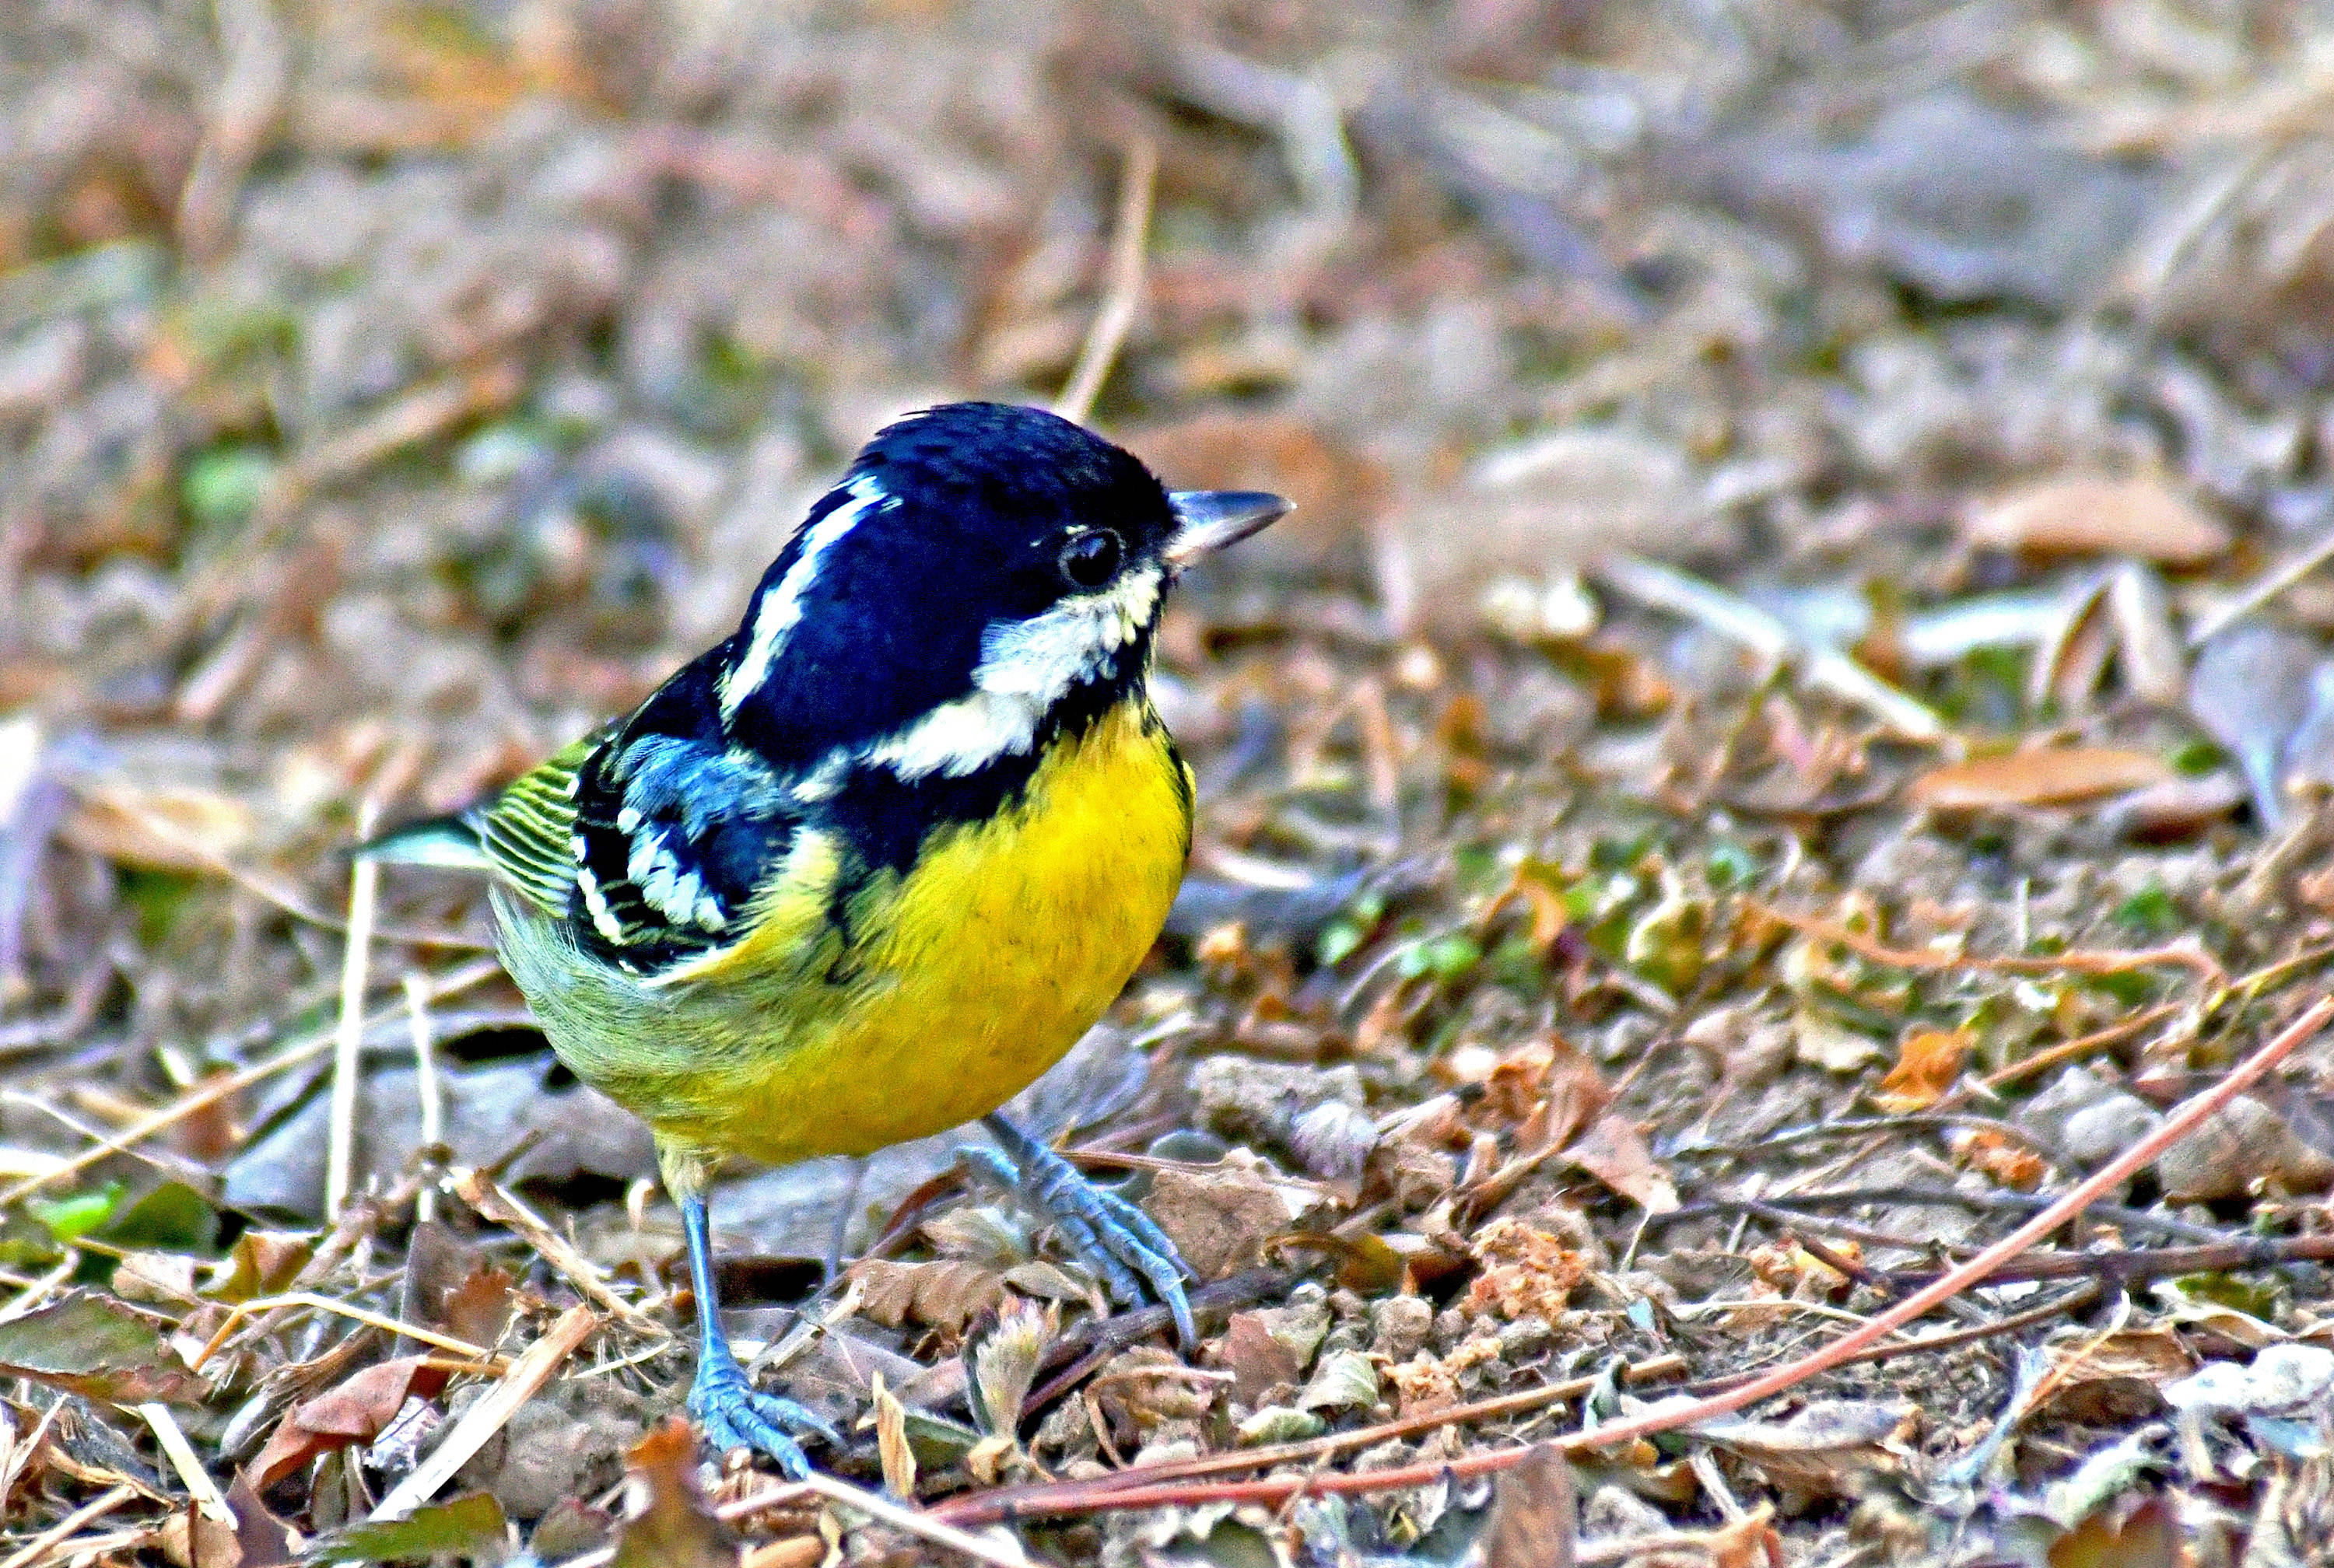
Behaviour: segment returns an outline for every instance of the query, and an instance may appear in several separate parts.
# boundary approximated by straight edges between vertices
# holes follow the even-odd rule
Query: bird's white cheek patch
[[[964,777],[1005,756],[1027,753],[1047,713],[1080,686],[1104,677],[1120,650],[1136,640],[1155,613],[1164,582],[1154,566],[1128,573],[1107,592],[1068,599],[1028,620],[995,622],[985,633],[972,695],[933,709],[912,725],[865,750],[862,760],[911,780],[936,774]]]
[[[726,719],[769,677],[788,634],[802,618],[804,599],[819,574],[825,555],[870,513],[894,501],[872,476],[863,476],[848,486],[851,500],[813,525],[805,535],[800,554],[783,578],[763,592],[753,611],[746,650],[717,683],[721,710]]]

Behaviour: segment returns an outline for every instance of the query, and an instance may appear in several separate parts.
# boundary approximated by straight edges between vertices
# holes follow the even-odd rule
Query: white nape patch
[[[1160,568],[1147,567],[1127,573],[1104,592],[1069,598],[1028,620],[994,622],[986,630],[971,696],[938,707],[905,728],[865,749],[861,758],[910,781],[937,774],[960,778],[1002,757],[1029,751],[1046,714],[1078,686],[1104,675],[1117,652],[1138,637],[1156,610],[1164,582]]]
[[[743,654],[719,679],[718,687],[721,713],[726,719],[768,678],[788,633],[802,617],[802,600],[817,578],[825,553],[876,508],[897,504],[872,476],[861,476],[847,486],[851,499],[809,528],[796,560],[779,582],[763,592],[753,612],[747,647]]]
[[[636,834],[630,842],[626,873],[645,903],[672,922],[692,924],[709,931],[718,931],[727,924],[727,917],[698,875],[681,868],[661,832]]]

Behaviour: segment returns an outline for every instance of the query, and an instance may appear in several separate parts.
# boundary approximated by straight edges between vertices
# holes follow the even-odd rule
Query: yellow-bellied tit
[[[774,1163],[873,1150],[983,1117],[1002,1151],[977,1150],[976,1162],[1032,1203],[1119,1299],[1163,1301],[1186,1346],[1194,1339],[1181,1261],[1167,1236],[1125,1198],[1093,1185],[995,1110],[1058,1059],[1111,1005],[1160,933],[1185,867],[1192,824],[1192,782],[1146,688],[1163,599],[1186,564],[1281,517],[1289,504],[1264,493],[1170,493],[1137,458],[1075,425],[1033,409],[960,402],[908,417],[875,436],[767,568],[735,633],[680,669],[632,713],[574,744],[462,816],[393,832],[360,851],[383,861],[468,866],[489,872],[501,957],[565,1064],[648,1122],[684,1222],[702,1346],[688,1404],[716,1447],[759,1448],[793,1474],[807,1469],[794,1432],[834,1436],[808,1410],[752,1390],[719,1323],[704,1191],[711,1165],[728,1154]]]

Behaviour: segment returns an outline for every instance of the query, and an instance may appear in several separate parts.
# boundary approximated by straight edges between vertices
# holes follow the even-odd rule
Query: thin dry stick
[[[397,1520],[427,1501],[505,1425],[515,1413],[545,1384],[577,1347],[600,1325],[598,1316],[582,1304],[568,1309],[540,1339],[513,1361],[497,1385],[470,1407],[428,1457],[383,1498],[369,1517],[373,1521]]]
[[[1846,947],[1859,957],[1887,967],[1927,972],[1959,970],[2021,975],[2081,974],[2119,974],[2155,967],[2178,967],[2191,969],[2214,992],[2225,986],[2226,973],[2219,963],[2192,940],[2151,948],[2129,950],[2069,951],[2046,956],[1976,957],[1955,953],[1891,948],[1837,922],[1779,909],[1752,898],[1743,902],[1755,914],[1817,938]]]
[[[717,1506],[716,1517],[730,1525],[772,1508],[811,1496],[822,1497],[835,1505],[999,1568],[1028,1568],[1030,1560],[1017,1545],[989,1540],[941,1521],[930,1513],[910,1508],[815,1471],[804,1480],[778,1485]],[[604,1568],[614,1560],[618,1547],[611,1544],[566,1561],[562,1568]]]
[[[236,1305],[190,1363],[190,1370],[198,1370],[226,1343],[239,1324],[253,1316],[285,1309],[304,1307],[342,1316],[398,1337],[408,1338],[463,1357],[478,1370],[491,1370],[500,1363],[493,1351],[460,1339],[376,1313],[339,1299],[305,1290],[247,1300]]]
[[[2107,1027],[2049,1048],[1979,1080],[1987,1089],[1996,1091],[2063,1062],[2082,1058],[2107,1046],[2119,1043],[2181,1013],[2182,1005],[2167,1003],[2150,1008]]]
[[[1146,138],[1137,138],[1129,148],[1122,178],[1104,297],[1081,350],[1071,377],[1052,410],[1066,419],[1083,423],[1088,416],[1133,322],[1144,284],[1145,247],[1158,162],[1156,147]]]
[[[137,1487],[125,1484],[117,1486],[68,1515],[0,1563],[0,1568],[24,1568],[49,1558],[50,1549],[67,1540],[85,1525],[106,1515],[138,1495]]]
[[[442,1140],[442,1107],[434,1054],[427,985],[419,974],[409,972],[402,980],[408,1010],[416,1069],[421,1141],[425,1147],[437,1145]],[[434,1220],[437,1191],[435,1182],[423,1185],[416,1197],[416,1217],[424,1225]]]
[[[312,1060],[333,1046],[336,1035],[329,1033],[314,1035],[246,1069],[202,1086],[95,1146],[46,1171],[25,1178],[0,1192],[0,1207],[4,1207],[140,1143],[157,1133],[275,1074]],[[432,996],[440,999],[469,988],[502,972],[498,961],[487,959],[466,966],[432,983]],[[387,1010],[367,1019],[367,1028],[390,1021]]]
[[[165,1405],[149,1402],[137,1406],[137,1413],[146,1421],[198,1509],[215,1522],[234,1527],[236,1520],[170,1410]]]
[[[1606,1448],[1711,1420],[1779,1394],[1847,1361],[1943,1303],[1982,1282],[2005,1262],[2030,1248],[2148,1165],[2322,1030],[2334,1013],[2334,998],[2321,998],[2211,1090],[2190,1099],[2149,1135],[2080,1183],[2015,1232],[1845,1336],[1738,1387],[1699,1400],[1668,1403],[1638,1416],[1551,1440],[1568,1453]],[[1522,1448],[1465,1457],[1452,1461],[1351,1475],[1286,1477],[1220,1485],[1124,1484],[1121,1476],[1075,1485],[1089,1488],[1072,1497],[1066,1486],[1038,1498],[1039,1488],[1012,1488],[966,1496],[935,1510],[940,1517],[966,1524],[1172,1505],[1252,1501],[1276,1506],[1297,1494],[1364,1493],[1429,1485],[1446,1476],[1465,1478],[1510,1468],[1533,1450]]]
[[[379,873],[378,861],[360,857],[352,867],[348,933],[345,944],[329,1120],[324,1203],[326,1220],[336,1222],[347,1199],[353,1176],[355,1113],[362,1078],[362,1049],[364,1034],[363,1004],[369,978],[370,949]],[[371,838],[375,811],[370,801],[360,813],[359,838]]]
[[[532,1247],[583,1294],[634,1329],[665,1338],[669,1332],[611,1289],[597,1267],[526,1204],[478,1169],[465,1169],[455,1174],[451,1181],[457,1194],[484,1218],[520,1232]]]

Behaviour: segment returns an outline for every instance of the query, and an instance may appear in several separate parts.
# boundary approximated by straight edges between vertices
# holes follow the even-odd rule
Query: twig
[[[1158,162],[1156,146],[1147,138],[1137,138],[1128,149],[1109,258],[1106,292],[1069,379],[1052,410],[1064,418],[1082,423],[1086,419],[1132,325],[1139,305],[1144,282],[1145,247]]]
[[[119,1485],[64,1516],[58,1523],[38,1534],[0,1563],[0,1568],[25,1568],[48,1557],[51,1548],[67,1540],[83,1525],[109,1513],[138,1495],[138,1489],[129,1484]]]
[[[2121,1042],[2183,1012],[2181,1004],[2167,1003],[2145,1010],[2112,1025],[2044,1050],[1979,1080],[1987,1089],[1997,1091],[2060,1063],[2078,1059]]]
[[[354,861],[351,884],[349,928],[345,943],[328,1127],[324,1211],[327,1221],[337,1220],[350,1192],[353,1174],[355,1115],[362,1078],[362,1050],[364,1030],[363,1005],[369,978],[371,936],[378,887],[379,863],[368,857]],[[360,838],[370,838],[375,809],[369,801],[360,815]]]
[[[1997,1284],[2092,1276],[2122,1284],[2186,1274],[2277,1267],[2287,1263],[2334,1261],[2334,1235],[2314,1235],[2175,1247],[2037,1254],[2005,1265],[1993,1275]],[[1900,1270],[1880,1277],[1896,1288],[1919,1284],[1933,1276]]]
[[[1987,957],[1890,947],[1834,921],[1784,910],[1747,897],[1743,903],[1752,913],[1814,938],[1846,947],[1859,957],[1879,965],[1924,972],[1963,970],[2018,975],[2118,974],[2156,967],[2178,967],[2192,970],[2214,992],[2225,986],[2226,972],[2194,938],[2153,948],[2128,950],[2071,950],[2053,955]]]
[[[315,1034],[248,1068],[201,1086],[169,1105],[130,1126],[102,1143],[68,1159],[51,1169],[23,1179],[0,1193],[2,1208],[141,1142],[151,1136],[277,1073],[316,1058],[335,1044],[334,1034]],[[432,996],[440,998],[466,990],[502,972],[498,962],[488,958],[467,966],[430,983]],[[391,1018],[387,1011],[366,1021],[369,1028]]]
[[[2157,1128],[2005,1238],[1839,1339],[1737,1387],[1704,1399],[1666,1402],[1635,1417],[1552,1440],[1567,1452],[1603,1448],[1707,1421],[1763,1400],[1842,1364],[1953,1296],[1974,1286],[2152,1162],[2320,1032],[2334,1015],[2334,998],[2321,998],[2211,1090],[2190,1099]],[[1516,1448],[1358,1475],[1282,1477],[1208,1486],[1153,1483],[1147,1475],[1131,1485],[1100,1486],[1074,1503],[1036,1508],[1026,1505],[1027,1487],[972,1495],[940,1507],[940,1515],[960,1523],[983,1523],[1061,1514],[1220,1502],[1279,1505],[1296,1495],[1365,1493],[1430,1485],[1446,1477],[1463,1478],[1502,1471],[1524,1459],[1532,1449]]]
[[[442,1107],[434,1050],[427,986],[420,976],[409,971],[402,983],[410,1020],[419,1101],[420,1142],[426,1149],[442,1142]],[[421,1187],[416,1197],[416,1219],[426,1225],[435,1218],[436,1183],[429,1182]]]
[[[2058,1300],[2008,1316],[1924,1336],[1915,1336],[1868,1347],[1844,1361],[1841,1365],[1868,1364],[1910,1354],[1940,1352],[1970,1342],[2007,1334],[2060,1315],[2095,1301],[2099,1294],[2097,1285],[2086,1284]],[[1697,1380],[1685,1386],[1684,1390],[1698,1397],[1743,1384],[1760,1375],[1756,1371]]]
[[[137,1406],[137,1413],[149,1424],[160,1448],[185,1486],[197,1509],[214,1521],[232,1527],[236,1520],[170,1410],[163,1404],[149,1402]]]
[[[2198,648],[2295,583],[2334,556],[2334,528],[2329,528],[2285,561],[2269,569],[2229,601],[2198,618],[2190,627],[2187,641],[2190,648]]]
[[[374,1521],[399,1519],[429,1499],[549,1380],[561,1365],[600,1324],[591,1308],[580,1304],[567,1310],[545,1334],[512,1362],[497,1386],[469,1408],[427,1457],[384,1497],[370,1516]]]
[[[465,1169],[453,1174],[452,1184],[457,1194],[485,1219],[520,1232],[533,1248],[586,1297],[631,1327],[659,1337],[669,1337],[666,1330],[610,1288],[600,1270],[528,1207],[479,1169]]]
[[[1943,1188],[1876,1187],[1795,1193],[1775,1193],[1756,1200],[1730,1198],[1700,1198],[1675,1210],[1647,1217],[1646,1224],[1664,1225],[1718,1215],[1757,1214],[1760,1208],[1822,1211],[1884,1204],[1911,1206],[1941,1205],[1981,1211],[2040,1212],[2056,1200],[2041,1195],[2004,1191],[1979,1192]],[[2227,1236],[2206,1227],[2118,1205],[2095,1204],[2088,1210],[2092,1216],[2123,1228],[2145,1231],[2209,1245],[2227,1241]],[[1793,1214],[1791,1223],[1805,1223]]]

